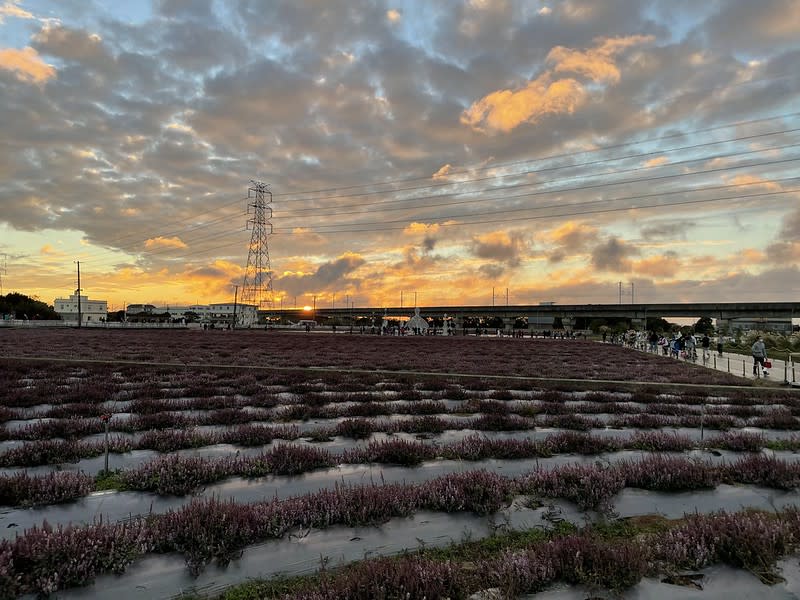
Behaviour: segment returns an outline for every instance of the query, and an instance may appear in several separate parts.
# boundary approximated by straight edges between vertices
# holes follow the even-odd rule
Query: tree
[[[41,301],[36,297],[32,297],[19,293],[14,292],[0,297],[0,315],[9,315],[13,318],[21,319],[56,320],[61,320],[60,315],[54,311],[53,307],[48,305]]]
[[[708,334],[712,334],[714,331],[713,321],[710,317],[704,316],[699,319],[694,325],[694,331],[697,333]]]
[[[659,332],[670,332],[673,328],[671,323],[664,319],[659,317],[647,317],[646,328],[649,330]]]

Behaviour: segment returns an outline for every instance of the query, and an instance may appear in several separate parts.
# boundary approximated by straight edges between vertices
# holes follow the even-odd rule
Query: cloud
[[[476,257],[503,262],[512,267],[519,265],[522,253],[526,250],[526,245],[521,234],[517,233],[510,234],[504,231],[497,231],[482,235],[473,238],[471,250]]]
[[[305,244],[319,245],[325,243],[326,238],[318,233],[314,232],[307,228],[297,227],[292,230],[292,236],[297,240]]]
[[[353,271],[366,264],[366,260],[358,254],[347,253],[334,260],[323,263],[312,273],[286,274],[276,279],[274,286],[291,295],[299,295],[305,293],[319,292],[331,286],[342,287],[355,281],[349,276]]]
[[[440,225],[436,223],[430,223],[430,224],[419,222],[412,222],[402,230],[405,235],[432,234],[438,233]]]
[[[12,72],[16,75],[18,79],[25,82],[41,84],[56,76],[56,71],[54,67],[44,62],[40,57],[37,51],[31,47],[26,47],[21,50],[12,48],[0,49],[0,69]]]
[[[614,60],[615,56],[631,46],[639,45],[653,40],[652,36],[633,35],[635,36],[600,39],[598,45],[593,48],[581,51],[559,46],[554,47],[548,54],[547,61],[553,65],[553,73],[570,73],[584,77],[595,83],[617,84],[621,77],[620,71]]]
[[[48,256],[65,256],[64,252],[55,248],[51,244],[46,244],[40,248],[40,254]]]
[[[646,168],[651,168],[667,164],[670,162],[668,158],[664,156],[658,156],[660,157],[655,157],[645,161],[642,166]]]
[[[800,240],[800,209],[796,209],[783,217],[781,229],[779,235],[779,240],[790,241],[796,241]]]
[[[573,77],[559,78],[558,74],[569,73],[599,85],[611,85],[620,82],[621,73],[614,60],[617,54],[632,46],[652,40],[652,36],[633,35],[628,37],[598,38],[595,47],[585,50],[576,50],[560,46],[552,47],[545,60],[551,67],[532,80],[523,88],[516,90],[505,89],[492,92],[473,104],[461,114],[460,121],[477,131],[486,133],[501,132],[507,133],[524,123],[535,124],[547,115],[572,114],[589,101],[589,93],[582,83]]]
[[[668,252],[663,255],[651,257],[636,261],[632,265],[632,270],[639,275],[645,275],[656,278],[671,278],[680,272],[681,266],[677,253],[672,252]]]
[[[10,17],[22,19],[34,19],[35,17],[32,13],[18,6],[20,0],[12,0],[4,2],[0,9],[0,24],[4,23],[5,17]]]
[[[401,12],[396,9],[391,9],[387,11],[386,16],[389,21],[394,24],[399,22],[401,20],[402,16]]]
[[[552,263],[560,262],[564,260],[570,255],[584,252],[589,246],[597,241],[598,237],[598,231],[595,227],[572,221],[568,221],[545,235],[544,239],[555,247],[547,255],[548,261]]]
[[[646,240],[661,239],[686,239],[687,231],[697,226],[696,224],[689,221],[684,222],[662,223],[643,227],[640,232],[641,236]]]
[[[769,191],[778,191],[782,188],[780,185],[756,175],[742,174],[729,178],[728,181],[732,184],[742,186],[755,186],[760,187],[764,190]]]
[[[444,165],[440,168],[433,174],[432,179],[437,180],[448,179],[448,174],[452,171],[452,167],[449,163]]]
[[[549,74],[543,74],[527,84],[525,88],[515,91],[506,89],[492,92],[474,104],[461,114],[461,123],[481,132],[509,132],[524,123],[536,124],[543,116],[550,114],[572,114],[586,102],[587,94],[582,85],[574,79],[562,79],[553,81]]]
[[[605,242],[600,244],[593,249],[591,263],[596,269],[614,272],[629,272],[632,268],[632,264],[629,257],[640,254],[638,249],[627,244],[618,238],[612,237]]]
[[[402,234],[409,235],[424,235],[421,245],[424,252],[431,252],[434,248],[438,240],[435,236],[440,231],[441,227],[439,223],[432,223],[428,224],[419,222],[413,222],[405,227]]]
[[[485,264],[480,266],[478,270],[485,278],[490,279],[495,279],[500,277],[504,273],[506,269],[503,265],[493,264]]]
[[[178,249],[187,248],[188,246],[178,236],[167,238],[159,236],[154,238],[147,239],[145,242],[145,248],[149,249],[160,248],[173,248]]]

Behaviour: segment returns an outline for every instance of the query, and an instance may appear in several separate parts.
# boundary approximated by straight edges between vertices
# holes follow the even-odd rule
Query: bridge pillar
[[[503,317],[503,335],[509,335],[513,333],[516,320],[516,317]]]

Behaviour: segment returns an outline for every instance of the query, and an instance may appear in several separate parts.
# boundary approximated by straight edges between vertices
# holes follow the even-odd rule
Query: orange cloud
[[[403,231],[404,235],[432,234],[438,232],[440,228],[440,225],[436,223],[429,224],[417,222],[413,222],[405,227]]]
[[[535,123],[548,114],[572,114],[586,102],[587,94],[582,85],[574,79],[563,79],[552,81],[550,74],[545,73],[529,83],[526,87],[518,91],[500,90],[489,94],[461,114],[461,123],[469,126],[478,131],[489,132],[493,131],[508,132],[523,123]]]
[[[173,248],[180,249],[188,247],[179,237],[176,237],[167,238],[159,236],[159,237],[147,239],[145,243],[145,248],[149,249],[158,248]]]
[[[597,228],[574,221],[569,221],[545,234],[547,239],[555,243],[563,243],[574,240],[577,237],[590,237],[597,233]]]
[[[633,271],[638,274],[642,275],[646,275],[657,278],[667,278],[675,276],[679,271],[681,266],[680,262],[676,256],[656,256],[633,262]]]
[[[26,47],[21,50],[12,48],[0,49],[0,68],[14,73],[19,80],[29,83],[33,83],[42,84],[56,75],[56,71],[54,67],[43,62],[34,48]]]
[[[661,157],[656,157],[648,160],[643,163],[644,168],[650,168],[660,166],[666,164],[670,162],[668,158],[663,156],[659,156]]]
[[[620,80],[621,74],[614,60],[617,54],[632,46],[653,40],[652,36],[635,36],[598,39],[595,47],[585,50],[576,50],[560,46],[553,47],[545,60],[551,67],[519,90],[499,90],[486,95],[463,112],[460,119],[461,123],[481,132],[508,132],[524,123],[536,123],[547,114],[572,114],[588,101],[588,94],[582,83],[573,77],[559,78],[560,73],[570,73],[598,84],[615,84]]]
[[[40,250],[40,254],[44,255],[55,256],[63,256],[64,254],[63,252],[55,248],[49,244],[45,244]]]
[[[546,60],[553,65],[553,73],[572,73],[583,76],[597,83],[618,83],[621,77],[619,69],[613,60],[616,55],[629,47],[651,41],[653,36],[634,35],[627,37],[607,38],[599,41],[599,45],[586,50],[576,50],[560,46],[553,47],[548,54]]]
[[[443,179],[447,179],[450,172],[452,169],[452,167],[449,163],[442,166],[437,172],[433,174],[432,178],[435,180]]]
[[[777,183],[767,180],[755,175],[741,174],[729,179],[730,184],[746,186],[761,186],[763,189],[771,191],[778,191],[782,188]]]

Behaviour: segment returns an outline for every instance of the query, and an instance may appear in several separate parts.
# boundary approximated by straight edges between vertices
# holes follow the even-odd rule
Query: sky
[[[49,302],[75,292],[79,260],[83,293],[116,309],[133,302],[166,305],[231,301],[242,289],[252,232],[247,198],[251,180],[268,184],[271,195],[268,243],[275,306],[414,306],[568,303],[798,301],[800,292],[800,3],[795,0],[441,0],[287,0],[226,2],[210,0],[0,0],[0,272],[3,293],[19,291]]]

